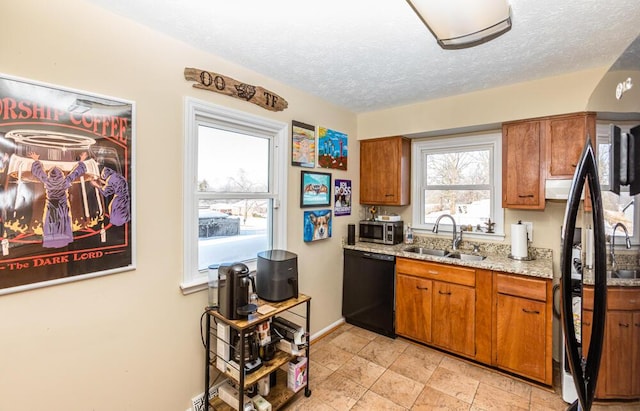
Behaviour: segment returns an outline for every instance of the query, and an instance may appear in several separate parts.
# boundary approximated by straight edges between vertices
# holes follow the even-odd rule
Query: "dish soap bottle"
[[[405,244],[413,244],[414,241],[412,229],[411,229],[410,225],[408,225],[405,234]]]

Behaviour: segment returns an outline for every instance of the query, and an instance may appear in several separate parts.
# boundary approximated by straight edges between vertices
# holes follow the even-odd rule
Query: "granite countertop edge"
[[[640,278],[632,279],[626,278],[615,278],[607,277],[607,287],[640,287]],[[583,274],[583,285],[595,285],[594,271],[590,269],[585,269],[585,271]]]
[[[386,245],[371,243],[358,242],[354,245],[343,245],[344,249],[348,249],[360,251],[377,253],[391,255],[418,260],[435,262],[493,271],[497,271],[545,279],[553,279],[553,265],[551,259],[537,259],[526,261],[514,260],[506,256],[487,254],[485,259],[481,261],[472,261],[452,259],[447,257],[440,257],[404,251],[408,245],[403,244],[393,245]]]

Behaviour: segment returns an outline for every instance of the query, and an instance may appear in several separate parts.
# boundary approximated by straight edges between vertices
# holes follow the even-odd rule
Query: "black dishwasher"
[[[395,256],[345,249],[344,254],[342,314],[345,318],[346,322],[360,327],[392,338],[396,338],[394,325],[395,309]]]

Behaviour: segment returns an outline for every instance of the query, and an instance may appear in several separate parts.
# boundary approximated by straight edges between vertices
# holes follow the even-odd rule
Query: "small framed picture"
[[[330,209],[321,209],[323,210],[304,211],[304,225],[303,238],[304,242],[309,242],[326,239],[331,237],[332,229],[332,213]]]
[[[324,173],[308,171],[301,171],[301,182],[300,205],[301,208],[307,207],[330,206],[331,204],[331,181],[332,177],[330,173]]]
[[[297,166],[311,168],[315,168],[316,137],[315,130],[315,126],[293,120],[292,123],[292,165]]]
[[[351,180],[335,179],[334,188],[334,216],[345,216],[351,214]]]

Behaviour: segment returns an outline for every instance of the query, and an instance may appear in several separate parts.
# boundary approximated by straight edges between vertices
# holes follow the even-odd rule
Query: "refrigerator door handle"
[[[578,400],[568,408],[590,410],[593,403],[598,375],[604,337],[606,306],[606,248],[602,200],[595,153],[588,135],[587,141],[574,175],[565,212],[562,234],[561,268],[562,276],[561,280],[562,296],[561,312],[568,363],[572,373],[578,396]],[[585,180],[590,190],[593,218],[594,244],[594,262],[593,266],[594,280],[594,299],[591,337],[588,354],[583,358],[578,349],[573,317],[571,287],[572,242],[582,192]]]

